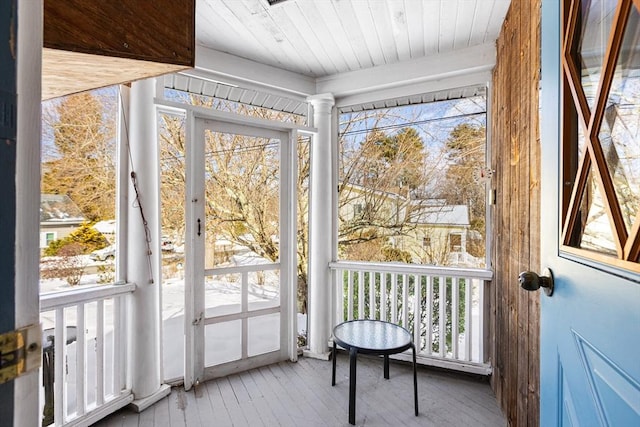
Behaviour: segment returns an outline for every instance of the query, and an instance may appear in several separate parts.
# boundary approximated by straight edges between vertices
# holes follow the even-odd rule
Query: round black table
[[[360,319],[344,322],[336,326],[333,331],[333,338],[332,361],[333,365],[332,374],[332,386],[335,386],[336,358],[336,345],[348,350],[350,359],[349,390],[349,424],[355,424],[355,404],[357,353],[379,355],[384,356],[384,378],[389,380],[389,355],[403,352],[411,348],[413,355],[414,399],[415,415],[418,416],[417,377],[416,366],[416,351],[410,332],[406,329],[398,325],[384,321]]]

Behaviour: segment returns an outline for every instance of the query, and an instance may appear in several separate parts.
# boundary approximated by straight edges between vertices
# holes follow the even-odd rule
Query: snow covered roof
[[[465,205],[442,205],[440,206],[424,206],[419,208],[416,214],[412,216],[412,222],[420,224],[447,225],[468,226],[470,225],[469,220],[468,207]]]
[[[40,223],[82,223],[85,219],[77,205],[66,195],[41,194],[40,211]]]
[[[116,221],[114,220],[102,220],[104,221],[100,221],[93,225],[93,228],[103,234],[115,234],[116,230]]]

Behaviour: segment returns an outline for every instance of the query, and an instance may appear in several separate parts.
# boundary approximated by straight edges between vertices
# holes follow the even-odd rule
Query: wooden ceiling
[[[326,0],[319,1],[303,0],[289,0],[272,5],[266,0],[197,0],[197,44],[214,50],[315,78],[403,62],[485,44],[493,44],[498,36],[505,16],[510,4],[509,0]]]

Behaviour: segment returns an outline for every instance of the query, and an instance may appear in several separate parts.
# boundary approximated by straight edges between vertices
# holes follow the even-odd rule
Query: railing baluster
[[[353,283],[353,272],[348,270],[347,291],[348,296],[347,299],[347,307],[348,305],[347,314],[347,320],[353,320],[353,315],[354,307],[353,300],[354,296]]]
[[[397,281],[397,276],[394,272],[391,275],[391,323],[397,323],[397,305],[398,300]]]
[[[337,276],[339,279],[337,285],[337,293],[336,298],[337,296],[336,307],[336,316],[337,324],[345,320],[344,313],[344,308],[343,304],[344,300],[344,274],[345,270],[337,270]]]
[[[409,289],[408,291],[409,284],[409,280],[407,274],[403,274],[402,277],[402,296],[403,294],[402,301],[402,327],[409,328],[408,320],[409,308],[410,307],[409,300]],[[414,287],[415,285],[415,281],[416,277],[414,274]]]
[[[241,312],[245,314],[248,313],[248,272],[245,271],[241,273]],[[241,355],[242,359],[248,359],[248,319],[245,315],[241,320]]]
[[[380,320],[387,321],[387,308],[386,310],[387,302],[387,288],[386,283],[387,273],[381,272],[380,275],[380,285],[381,289],[380,294],[381,294],[380,303]]]
[[[376,273],[373,271],[369,271],[369,319],[376,319],[376,300],[375,283],[375,279]]]
[[[414,278],[414,315],[413,319],[414,337],[414,343],[416,346],[417,353],[418,351],[419,353],[422,347],[421,338],[421,300],[422,276],[417,274]]]
[[[365,296],[364,275],[364,271],[360,270],[358,273],[358,319],[364,319],[365,303]]]
[[[451,323],[451,331],[452,355],[454,359],[458,359],[459,323],[459,278],[451,278],[452,287],[452,291],[451,316],[452,316]]]
[[[465,331],[464,335],[465,341],[465,349],[464,360],[469,361],[471,360],[472,351],[472,342],[471,338],[473,333],[472,329],[473,325],[472,320],[473,311],[472,300],[472,293],[471,278],[465,278]]]
[[[125,326],[123,297],[116,297],[113,301],[113,317],[114,321],[113,344],[113,367],[114,371],[113,382],[113,393],[117,396],[126,386],[126,374],[123,369],[124,353],[126,351],[125,342],[122,342],[123,333],[126,329]]]
[[[96,363],[97,367],[96,372],[96,405],[101,406],[104,402],[104,396],[105,392],[104,383],[104,353],[105,349],[104,342],[104,300],[99,300],[97,303],[97,307],[96,343],[95,347],[96,355]]]
[[[485,361],[484,356],[484,338],[485,340],[484,331],[484,313],[482,309],[479,314],[478,326],[478,346],[479,362],[483,363]],[[476,280],[479,295],[478,300],[479,307],[485,307],[484,302],[484,281],[480,280]]]
[[[446,353],[446,325],[447,321],[446,314],[446,278],[440,275],[439,280],[439,356],[444,357]]]
[[[75,369],[76,373],[76,413],[78,416],[83,415],[86,411],[86,388],[85,388],[87,376],[86,334],[85,315],[86,313],[85,304],[80,304],[76,306],[77,327],[76,332],[76,365]]]
[[[54,381],[54,418],[57,425],[62,425],[66,420],[66,402],[67,400],[65,374],[64,368],[67,354],[66,347],[66,324],[64,316],[64,308],[57,308],[55,313],[54,346],[54,370],[55,368]]]
[[[433,333],[434,329],[433,318],[433,305],[434,301],[433,294],[433,289],[434,285],[433,276],[428,276],[427,279],[426,289],[427,293],[426,316],[425,324],[427,328],[426,338],[427,340],[427,347],[428,353],[430,356],[433,352]]]

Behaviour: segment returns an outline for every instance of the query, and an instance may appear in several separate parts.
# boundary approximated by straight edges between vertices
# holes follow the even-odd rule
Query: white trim
[[[493,276],[493,272],[487,269],[461,268],[399,263],[356,262],[348,261],[336,261],[329,263],[329,268],[336,270],[360,270],[402,274],[413,274],[435,276],[440,276],[466,278],[471,277],[483,280],[492,280]]]
[[[13,283],[15,291],[15,329],[39,324],[39,249],[40,161],[42,38],[43,28],[43,0],[17,0],[17,34],[16,81],[17,117],[15,189],[15,279]],[[13,384],[14,392],[14,402],[3,402],[3,405],[12,405],[14,426],[40,425],[39,400],[39,369],[35,370],[16,379]],[[4,37],[10,37],[9,30]],[[14,236],[13,229],[9,236]]]
[[[317,79],[316,88],[317,93],[333,93],[336,98],[393,88],[414,84],[429,82],[491,71],[495,65],[496,49],[493,43],[476,46],[407,61],[379,66],[367,69],[342,73]]]
[[[285,96],[300,100],[316,92],[316,82],[314,78],[239,57],[211,49],[200,45],[196,45],[196,59],[195,70],[187,72],[188,74],[226,84],[246,88],[263,90],[267,89],[273,93],[279,93]]]
[[[154,393],[144,398],[131,401],[130,405],[135,411],[139,413],[143,411],[156,403],[171,393],[171,387],[166,384],[162,384],[158,390]]]
[[[356,105],[413,96],[419,94],[430,93],[461,88],[478,85],[485,85],[492,79],[492,71],[488,70],[484,70],[471,73],[421,82],[401,85],[394,87],[378,89],[373,89],[364,93],[360,93],[342,96],[337,98],[336,105],[340,108]]]
[[[127,219],[128,205],[129,171],[128,164],[129,160],[128,153],[128,143],[129,139],[128,130],[130,113],[129,109],[130,101],[130,87],[121,84],[118,88],[118,107],[116,161],[116,244],[115,275],[116,281],[126,281],[127,261],[128,257],[127,252],[127,243],[128,223]]]
[[[126,390],[119,396],[99,407],[94,410],[90,411],[81,417],[70,421],[65,424],[65,427],[78,426],[87,427],[91,425],[112,413],[122,408],[133,401],[133,396],[129,390]]]
[[[234,124],[274,130],[281,132],[288,132],[292,130],[296,130],[302,133],[314,133],[318,130],[312,127],[286,122],[282,122],[278,121],[239,115],[238,114],[197,106],[156,98],[154,101],[157,107],[160,111],[165,110],[177,113],[191,112],[195,118],[199,119],[212,120]]]
[[[84,287],[67,291],[44,294],[40,297],[41,306],[40,311],[42,312],[76,305],[104,299],[113,298],[125,294],[132,293],[135,289],[135,284],[130,284],[112,285],[97,285],[91,288]]]
[[[297,268],[297,210],[298,190],[297,186],[298,176],[298,132],[293,130],[289,132],[289,141],[282,145],[282,159],[287,165],[289,172],[280,175],[286,177],[285,181],[280,184],[286,199],[281,210],[281,231],[286,238],[286,242],[281,238],[284,243],[280,248],[280,260],[283,265],[281,277],[286,276],[286,297],[281,297],[281,303],[283,307],[282,315],[288,319],[286,328],[281,335],[283,341],[283,347],[289,359],[294,362],[298,360],[297,339],[297,295],[298,291]]]
[[[495,181],[492,177],[485,185],[485,265],[492,269],[491,260],[492,246],[493,242],[492,229],[493,206],[496,204],[493,198],[493,194]],[[493,85],[490,79],[487,84],[487,92],[485,98],[486,102],[485,141],[485,169],[494,170],[494,166],[492,163],[492,112],[493,98],[492,89]]]
[[[204,191],[203,182],[199,177],[204,175],[203,163],[199,160],[204,158],[203,126],[200,120],[196,120],[193,111],[188,109],[185,123],[186,147],[186,172],[187,186],[185,203],[186,207],[185,278],[185,314],[184,318],[185,342],[185,361],[184,384],[185,390],[189,390],[203,376],[204,362],[200,354],[198,343],[203,341],[204,333],[204,325],[197,324],[196,320],[204,316],[203,309],[204,288],[195,285],[204,281],[204,257],[195,255],[204,252],[204,233],[198,234],[198,227],[202,227],[204,216]]]

